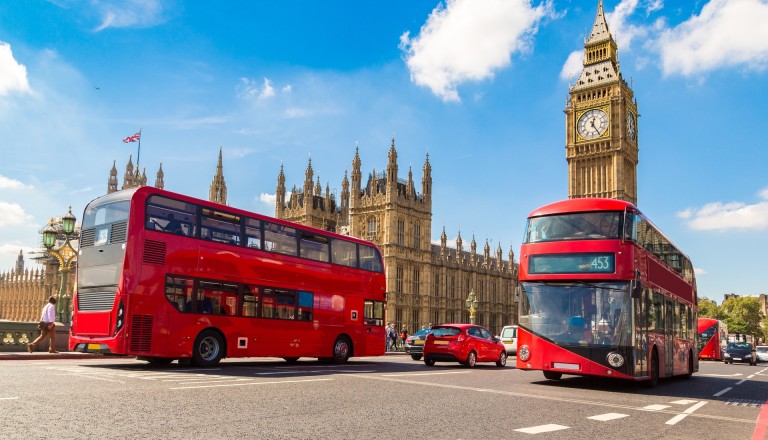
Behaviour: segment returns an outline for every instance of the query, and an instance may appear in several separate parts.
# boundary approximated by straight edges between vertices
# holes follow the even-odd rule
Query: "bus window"
[[[175,200],[160,196],[150,196],[147,202],[146,215],[146,228],[152,230],[157,230],[170,233],[190,236],[194,236],[196,232],[197,217],[196,213],[197,209],[195,205]]]
[[[236,315],[237,311],[237,298],[238,286],[234,284],[223,283],[207,281],[199,281],[197,312],[207,314]]]
[[[190,312],[193,298],[193,280],[179,277],[167,276],[165,289],[166,297],[180,312]]]
[[[264,246],[266,250],[283,254],[295,256],[297,255],[296,229],[294,228],[272,223],[264,222]]]
[[[300,236],[299,249],[301,257],[318,261],[327,262],[329,261],[329,247],[328,238],[324,236],[304,231],[300,231]]]
[[[306,321],[313,321],[313,314],[314,296],[312,292],[304,291],[299,291],[298,304],[298,309],[297,320]]]
[[[357,244],[338,239],[333,239],[331,245],[332,259],[332,263],[352,267],[357,267]]]
[[[217,242],[235,245],[239,245],[240,241],[240,217],[229,213],[219,211],[215,211],[207,209],[203,209],[201,219],[201,238]]]
[[[268,288],[264,288],[262,298],[262,317],[266,318],[289,319],[295,319],[296,301],[296,292],[282,289]]]
[[[261,237],[262,239],[261,221],[255,219],[249,218],[245,218],[245,246],[249,248],[256,249],[262,249]]]
[[[384,302],[378,301],[366,300],[364,306],[364,321],[365,325],[369,325],[380,326],[384,325]]]
[[[364,269],[376,272],[383,272],[383,265],[381,261],[378,253],[375,248],[369,246],[363,245],[359,245],[360,267]]]
[[[259,288],[255,286],[244,286],[243,290],[242,305],[242,316],[249,317],[258,317]]]

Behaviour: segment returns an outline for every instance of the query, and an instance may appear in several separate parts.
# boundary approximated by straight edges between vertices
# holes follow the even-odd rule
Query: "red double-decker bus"
[[[689,259],[672,244],[633,204],[619,200],[582,198],[563,201],[541,207],[530,214],[520,256],[520,295],[517,368],[525,370],[543,370],[545,378],[557,380],[564,374],[602,376],[645,381],[653,387],[660,377],[691,374],[698,370],[696,339],[697,294],[693,268]]]
[[[698,318],[698,343],[699,359],[714,360],[719,361],[723,360],[723,343],[727,341],[727,325],[723,322],[716,319],[708,318]]]
[[[384,355],[385,273],[380,253],[375,244],[146,186],[105,195],[90,202],[84,211],[77,271],[77,289],[74,295],[70,350],[129,355],[160,365],[179,359],[181,364],[191,361],[200,366],[216,365],[223,357],[281,357],[292,363],[302,356],[345,362],[351,356]]]

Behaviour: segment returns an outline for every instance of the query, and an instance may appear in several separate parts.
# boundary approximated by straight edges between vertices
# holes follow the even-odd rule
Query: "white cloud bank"
[[[106,0],[92,3],[100,17],[101,23],[95,30],[97,32],[110,28],[149,27],[165,22],[164,11],[163,5],[161,0]],[[73,6],[80,6],[76,1]]]
[[[678,212],[677,216],[685,220],[689,227],[696,230],[721,230],[740,229],[761,230],[768,229],[768,187],[759,193],[761,200],[751,205],[741,202],[730,202],[726,203],[718,202],[709,203],[700,208],[691,208]]]
[[[0,175],[0,189],[30,189],[34,187],[26,185],[20,181]]]
[[[20,205],[16,203],[11,203],[3,201],[0,201],[0,227],[20,225],[32,220],[32,217],[28,215]]]
[[[741,66],[754,70],[764,70],[768,63],[768,3],[764,0],[712,0],[702,8],[701,13],[674,28],[663,31],[658,41],[662,63],[662,69],[665,75],[679,74],[689,76],[725,67]]]
[[[416,37],[411,38],[408,31],[401,36],[400,48],[405,52],[405,60],[414,83],[428,88],[444,101],[461,101],[456,87],[467,81],[479,81],[493,77],[494,72],[509,65],[513,54],[527,52],[532,46],[532,40],[542,19],[553,14],[551,1],[546,1],[534,8],[530,0],[447,0],[445,6],[441,4],[434,9]]]
[[[12,53],[11,46],[7,43],[0,41],[0,96],[6,95],[12,92],[30,92],[27,76],[26,67],[15,60]]]

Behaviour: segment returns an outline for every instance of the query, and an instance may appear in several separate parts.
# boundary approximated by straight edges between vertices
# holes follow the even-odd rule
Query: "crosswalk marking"
[[[608,421],[626,417],[630,416],[626,414],[614,413],[607,413],[605,414],[588,417],[587,418],[592,420],[601,421]]]
[[[548,425],[543,425],[525,428],[517,429],[513,431],[520,432],[530,434],[536,434],[561,430],[568,429],[571,427],[555,424],[546,424]]]

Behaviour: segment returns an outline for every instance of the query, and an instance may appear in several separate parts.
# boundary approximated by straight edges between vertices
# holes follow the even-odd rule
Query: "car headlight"
[[[624,356],[620,353],[616,352],[612,352],[607,355],[607,361],[612,367],[617,368],[621,367],[624,363]]]
[[[725,352],[727,353],[724,353],[724,357],[726,358],[730,358],[731,357],[729,353]]]
[[[531,358],[531,354],[527,345],[523,345],[518,349],[517,354],[518,358],[522,361],[527,361]]]

